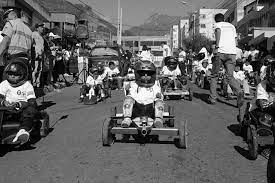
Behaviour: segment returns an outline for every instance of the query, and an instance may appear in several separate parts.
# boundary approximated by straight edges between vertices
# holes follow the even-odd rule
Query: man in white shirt
[[[250,61],[245,61],[245,63],[243,65],[243,71],[244,71],[249,74],[253,72],[253,69],[249,62]]]
[[[210,91],[209,102],[210,104],[214,104],[216,103],[217,95],[217,83],[218,75],[221,65],[223,64],[225,68],[226,73],[228,77],[228,82],[231,87],[233,90],[237,95],[237,105],[238,107],[242,105],[243,105],[244,95],[243,91],[241,90],[240,86],[233,76],[233,73],[236,62],[236,53],[237,55],[236,46],[236,42],[237,34],[234,25],[224,21],[224,15],[220,13],[215,15],[215,19],[216,23],[215,26],[216,46],[216,50],[217,58],[213,64],[211,79],[210,84]]]
[[[4,65],[3,56],[0,56],[0,83],[2,81],[2,77],[4,69]],[[2,31],[0,31],[0,45],[2,41],[3,40]]]
[[[187,68],[186,57],[186,53],[182,47],[180,47],[179,50],[179,58],[178,58],[180,70],[181,70],[181,73],[187,73]]]
[[[109,62],[109,67],[106,68],[106,70],[110,83],[111,88],[114,89],[121,89],[122,81],[123,80],[115,76],[118,76],[120,72],[118,68],[119,67],[116,67],[114,62]]]
[[[169,46],[164,42],[161,43],[161,44],[163,51],[163,56],[164,58],[168,56],[171,56],[171,50]]]
[[[35,27],[36,29],[37,30],[32,33],[32,37],[34,45],[35,51],[35,60],[32,74],[32,78],[33,86],[36,87],[40,87],[40,78],[42,70],[42,58],[44,51],[44,40],[41,34],[42,34],[43,30],[44,24],[36,24]]]

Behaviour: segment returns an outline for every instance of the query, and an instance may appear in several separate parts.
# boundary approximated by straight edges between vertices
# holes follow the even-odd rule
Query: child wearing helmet
[[[35,94],[34,89],[32,85],[28,80],[28,67],[21,58],[17,58],[12,60],[6,67],[4,71],[4,75],[6,79],[0,83],[0,106],[11,107],[11,111],[7,112],[12,114],[12,116],[18,118],[16,119],[21,119],[21,123],[18,131],[15,137],[12,142],[16,143],[18,142],[22,144],[26,143],[29,139],[29,131],[32,129],[34,120],[37,113],[36,107],[37,107]]]
[[[175,58],[170,56],[167,60],[167,62],[165,66],[163,68],[161,72],[161,74],[166,75],[167,75],[171,76],[176,77],[181,75],[181,73],[180,69],[178,65],[178,60]]]
[[[169,83],[172,83],[169,81],[174,81],[174,79],[175,78],[177,78],[177,80],[176,79],[174,85],[179,85],[179,83],[177,81],[179,81],[182,85],[186,85],[187,84],[187,80],[183,77],[178,64],[178,60],[177,59],[173,57],[169,57],[169,59],[167,61],[167,65],[163,67],[162,72],[161,70],[161,75],[168,76],[168,80],[167,78],[162,79],[162,85],[165,89],[165,87],[169,87]]]
[[[256,105],[261,111],[270,112],[274,117],[275,111],[274,113],[275,107],[275,102],[274,104],[275,98],[275,64],[273,61],[266,69],[266,78],[258,84],[257,88],[257,92]]]
[[[107,75],[110,83],[111,88],[114,89],[116,88],[119,89],[121,88],[121,79],[116,76],[119,76],[120,72],[118,68],[118,66],[117,68],[114,62],[109,62],[109,67],[106,68]]]
[[[81,87],[80,92],[81,93],[80,100],[82,102],[84,98],[87,94],[87,92],[90,100],[94,95],[95,97],[95,93],[96,79],[98,74],[98,70],[97,67],[91,67],[89,70],[89,76],[87,77],[86,84]]]
[[[106,86],[105,85],[108,78],[108,75],[107,70],[104,66],[103,64],[99,63],[97,66],[98,74],[96,78],[95,77],[96,87],[96,91],[97,89],[99,96],[100,94],[102,99],[103,98],[105,97],[104,88],[106,88]]]
[[[129,127],[131,125],[132,121],[135,117],[148,116],[154,119],[154,126],[158,128],[163,127],[163,112],[164,108],[163,97],[161,93],[161,89],[159,84],[156,80],[156,69],[155,65],[151,62],[147,60],[143,61],[139,61],[135,64],[134,68],[135,72],[135,82],[131,83],[130,90],[129,88],[129,93],[124,101],[123,106],[123,112],[124,118],[122,122],[121,126],[125,128]]]

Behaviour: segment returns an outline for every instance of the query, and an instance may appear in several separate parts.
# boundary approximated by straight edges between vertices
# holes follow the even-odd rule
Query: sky
[[[194,11],[200,8],[200,7],[211,8],[215,7],[221,0],[184,0],[186,2],[186,6],[179,2],[183,0],[121,0],[121,4],[123,21],[124,26],[137,26],[141,24],[151,15],[155,13],[166,14],[172,16],[186,16],[188,12]],[[77,3],[81,4],[81,1],[89,5],[96,11],[102,14],[112,23],[116,23],[118,18],[118,0],[67,0],[73,3]]]

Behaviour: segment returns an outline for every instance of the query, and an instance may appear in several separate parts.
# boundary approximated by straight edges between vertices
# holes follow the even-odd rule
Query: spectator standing
[[[187,73],[187,69],[186,58],[186,53],[182,47],[180,47],[179,50],[179,58],[178,56],[179,66],[182,74]]]
[[[44,50],[44,40],[42,35],[43,31],[44,24],[36,24],[35,27],[36,30],[32,33],[32,37],[35,50],[35,59],[33,67],[32,78],[33,86],[36,87],[40,87],[40,78],[42,70],[43,58]]]
[[[244,63],[242,59],[243,57],[243,51],[238,47],[236,47],[236,62],[243,63]]]
[[[259,52],[254,45],[251,45],[250,48],[249,56],[248,58],[251,63],[252,66],[254,71],[259,72],[260,61],[258,60],[257,60]]]
[[[15,8],[12,8],[7,10],[4,14],[4,19],[7,20],[7,21],[2,31],[3,40],[2,41],[0,45],[0,58],[4,53],[7,49],[7,55],[9,60],[13,58],[20,57],[26,57],[30,58],[31,54],[32,38],[32,32],[30,29],[21,19],[19,10]],[[26,63],[29,65],[28,60],[30,59],[26,59]]]
[[[217,97],[217,84],[218,74],[223,63],[227,77],[228,83],[233,90],[237,95],[237,105],[239,106],[243,105],[244,94],[240,87],[239,83],[237,82],[233,76],[233,73],[235,68],[237,51],[236,50],[236,42],[237,34],[234,25],[224,21],[224,15],[220,13],[215,15],[215,20],[216,22],[215,27],[216,47],[216,51],[215,51],[217,55],[215,60],[213,60],[213,66],[211,76],[210,86],[210,90],[209,103],[211,104],[215,104]]]
[[[4,59],[3,55],[1,56],[0,57],[0,83],[2,80],[2,78],[4,70],[4,64],[3,57]],[[0,45],[2,41],[3,40],[2,31],[0,31]]]
[[[171,56],[171,50],[169,46],[164,42],[162,42],[161,45],[163,52],[163,56],[164,58],[170,56]]]
[[[148,61],[152,62],[152,59],[151,54],[148,50],[147,46],[145,45],[143,45],[142,50],[142,52],[140,54],[141,60],[150,60]]]

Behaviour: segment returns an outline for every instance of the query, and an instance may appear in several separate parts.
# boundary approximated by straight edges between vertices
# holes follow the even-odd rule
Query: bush
[[[200,34],[198,34],[193,37],[189,37],[185,39],[183,39],[183,44],[186,46],[187,50],[191,49],[196,52],[199,52],[202,47],[204,47],[208,50],[210,50],[212,44],[214,44],[214,42],[208,38]]]

